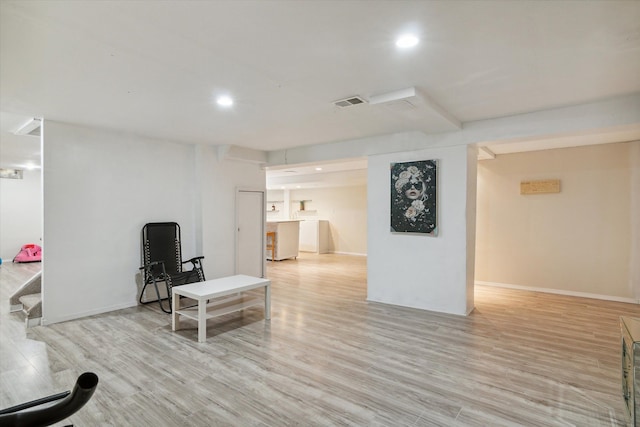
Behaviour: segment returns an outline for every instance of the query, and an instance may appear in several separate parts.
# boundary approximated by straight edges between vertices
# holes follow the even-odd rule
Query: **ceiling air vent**
[[[334,102],[334,106],[335,105],[342,108],[367,103],[367,101],[362,98],[358,96],[355,96],[340,100]]]

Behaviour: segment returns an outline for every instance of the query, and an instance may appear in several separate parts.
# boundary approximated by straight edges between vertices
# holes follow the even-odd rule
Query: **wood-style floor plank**
[[[196,323],[184,320],[185,329],[172,333],[169,318],[152,305],[132,308],[25,331],[22,315],[8,312],[8,296],[40,267],[8,264],[0,266],[0,407],[5,407],[72,388],[79,373],[93,371],[101,378],[96,393],[87,406],[59,425],[142,426],[536,426],[626,426],[620,387],[619,316],[640,316],[638,305],[480,286],[475,289],[476,310],[466,317],[366,302],[366,258],[331,254],[323,255],[304,254],[296,260],[267,263],[272,285],[272,320],[265,322],[262,308],[255,307],[208,321],[207,343],[198,343]]]

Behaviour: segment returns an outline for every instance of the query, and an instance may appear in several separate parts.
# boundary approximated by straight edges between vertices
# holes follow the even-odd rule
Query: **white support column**
[[[291,212],[290,193],[290,189],[284,189],[283,192],[283,201],[284,199],[283,207],[283,211],[284,219],[292,219]]]

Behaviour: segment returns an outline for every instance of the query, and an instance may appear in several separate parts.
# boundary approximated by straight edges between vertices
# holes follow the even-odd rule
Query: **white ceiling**
[[[21,128],[33,118],[30,117],[0,112],[0,168],[6,168],[27,169],[41,166],[41,145],[39,136],[19,135],[13,133]]]
[[[324,163],[319,163],[273,168],[269,168],[266,173],[267,181],[267,189],[272,190],[307,188],[338,187],[347,186],[366,185],[367,181],[367,158],[362,159],[352,159],[338,162]]]
[[[259,1],[1,1],[0,6],[0,112],[121,130],[162,139],[207,144],[232,144],[264,151],[415,130],[431,133],[455,130],[461,123],[586,102],[640,91],[640,1],[349,1]],[[370,97],[414,86],[418,94],[407,103],[368,104],[341,109],[332,102],[354,95]],[[394,45],[395,36],[410,29],[422,38],[415,50],[399,51]],[[230,93],[237,101],[231,110],[221,110],[213,101],[217,94]]]

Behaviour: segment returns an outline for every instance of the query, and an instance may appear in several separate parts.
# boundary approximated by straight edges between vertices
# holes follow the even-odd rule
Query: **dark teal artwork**
[[[419,233],[437,235],[437,160],[424,160],[391,164],[391,232]]]

